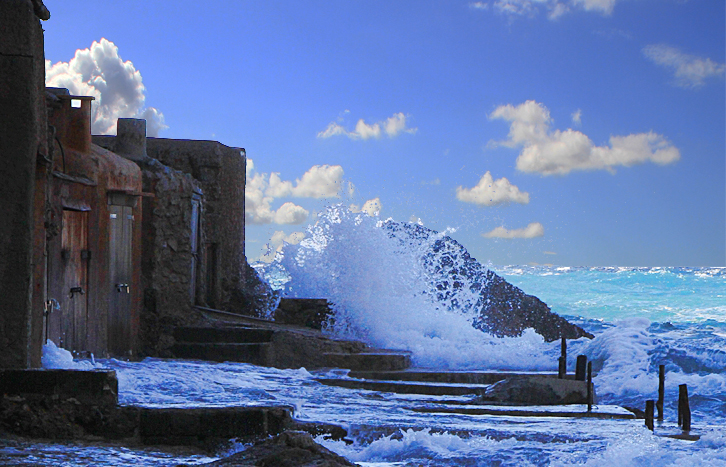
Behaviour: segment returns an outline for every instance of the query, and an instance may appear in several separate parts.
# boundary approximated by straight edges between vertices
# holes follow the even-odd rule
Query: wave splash
[[[411,350],[415,366],[434,368],[552,369],[557,346],[545,343],[543,338],[530,329],[518,337],[497,338],[473,327],[483,300],[480,292],[486,280],[488,269],[471,258],[462,247],[438,241],[446,237],[452,230],[436,233],[413,224],[384,221],[359,213],[352,213],[339,204],[319,214],[317,223],[308,228],[308,237],[297,245],[285,245],[282,254],[263,272],[279,284],[281,276],[287,280],[282,289],[285,296],[301,298],[327,298],[333,305],[334,316],[325,330],[338,337],[361,340],[378,347]]]

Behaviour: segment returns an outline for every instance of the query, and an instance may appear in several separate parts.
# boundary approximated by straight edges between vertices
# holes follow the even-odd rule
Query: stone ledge
[[[85,405],[115,406],[118,402],[118,382],[115,371],[109,370],[45,370],[37,369],[17,370],[7,369],[0,371],[0,394],[28,397],[36,396],[49,396],[59,399],[68,399],[72,398]]]

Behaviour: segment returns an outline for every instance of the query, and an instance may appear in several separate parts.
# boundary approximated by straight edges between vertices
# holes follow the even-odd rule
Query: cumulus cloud
[[[581,117],[582,113],[580,109],[577,110],[571,114],[572,121],[574,125],[580,126],[582,123]]]
[[[710,58],[704,58],[684,53],[678,49],[664,44],[657,44],[644,47],[642,51],[645,57],[657,64],[671,69],[675,77],[674,85],[689,89],[697,88],[704,85],[706,79],[713,77],[723,77],[726,66],[722,63],[713,62]]]
[[[557,0],[496,0],[492,2],[493,10],[510,18],[521,16],[534,17],[541,12],[544,12],[550,20],[554,20],[571,11],[576,10],[599,13],[603,15],[611,15],[617,0],[570,0],[565,2]],[[469,3],[470,8],[477,10],[489,10],[489,3],[481,1]]]
[[[368,200],[364,203],[362,207],[352,203],[349,207],[350,211],[355,213],[359,212],[363,212],[367,214],[372,217],[377,215],[381,212],[382,208],[382,204],[380,198],[376,197],[376,198]]]
[[[487,233],[482,234],[483,237],[488,238],[496,238],[513,239],[518,238],[527,239],[541,237],[544,235],[544,229],[541,223],[535,222],[530,224],[524,228],[508,230],[502,226],[498,227]]]
[[[316,137],[324,139],[339,135],[344,135],[354,140],[380,139],[384,132],[389,138],[393,138],[402,133],[416,134],[417,128],[409,128],[406,121],[407,117],[404,113],[399,112],[388,118],[384,121],[368,124],[363,119],[359,119],[353,131],[346,130],[343,126],[336,122],[331,122],[326,129],[318,133]]]
[[[279,173],[275,172],[268,174],[254,172],[254,160],[247,158],[246,169],[247,182],[245,188],[245,213],[246,221],[252,224],[300,224],[307,220],[309,213],[306,209],[291,202],[285,202],[276,210],[272,208],[273,202],[277,199],[288,197],[315,198],[316,199],[332,197],[338,197],[343,185],[343,170],[341,166],[315,165],[305,172],[300,179],[296,179],[294,184],[290,181],[282,180]]]
[[[509,139],[498,143],[510,147],[523,147],[516,161],[516,167],[520,171],[545,175],[565,175],[575,170],[607,170],[613,173],[616,166],[631,166],[637,164],[648,162],[664,165],[672,163],[680,159],[680,152],[663,136],[652,132],[610,137],[609,146],[596,146],[585,134],[571,129],[550,131],[552,120],[548,109],[541,104],[531,100],[517,106],[507,105],[498,107],[489,117],[493,119],[500,119],[510,122]]]
[[[508,179],[504,177],[494,180],[490,172],[488,171],[481,178],[475,187],[471,188],[457,187],[456,194],[456,198],[461,201],[476,204],[482,206],[492,206],[512,203],[529,204],[529,193],[520,191],[518,187],[510,183]]]
[[[92,96],[96,98],[92,106],[92,133],[97,134],[115,134],[118,117],[131,118],[143,118],[147,120],[147,135],[158,136],[159,131],[168,128],[164,123],[163,113],[152,107],[145,107],[145,89],[140,72],[136,69],[131,61],[123,61],[118,53],[118,48],[114,43],[103,38],[98,42],[94,41],[90,48],[76,51],[75,56],[68,62],[58,62],[52,65],[50,60],[46,60],[46,86],[68,88],[71,94]]]
[[[282,250],[285,244],[289,244],[294,245],[299,243],[305,238],[305,234],[302,232],[293,232],[288,235],[281,231],[275,231],[267,245],[267,251],[258,260],[269,263],[274,260],[276,253]]]
[[[289,196],[296,197],[321,199],[323,198],[338,197],[343,185],[343,168],[339,165],[315,165],[303,174],[302,178],[296,180],[294,186],[291,181],[284,181],[280,178],[280,174],[276,172],[271,173],[269,177],[269,181],[264,195],[275,198],[280,198]]]

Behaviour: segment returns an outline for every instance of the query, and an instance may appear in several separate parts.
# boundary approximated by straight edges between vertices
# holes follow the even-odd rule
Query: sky
[[[725,83],[726,3],[719,0],[686,0],[292,1],[138,1],[116,2],[44,0],[52,16],[44,23],[47,85],[67,87],[75,94],[94,95],[93,134],[114,134],[117,117],[147,118],[148,136],[212,140],[247,150],[246,253],[251,262],[286,242],[297,243],[325,206],[339,204],[384,219],[418,223],[435,230],[446,230],[482,263],[578,266],[726,266],[726,88]]]

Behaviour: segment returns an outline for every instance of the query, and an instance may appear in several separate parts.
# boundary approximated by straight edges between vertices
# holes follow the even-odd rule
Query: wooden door
[[[132,212],[132,207],[110,204],[109,209],[110,216],[109,223],[109,282],[110,292],[108,326],[108,351],[115,356],[127,356],[131,350],[131,303],[132,241],[133,226],[134,218]]]
[[[58,345],[68,350],[79,352],[86,351],[88,294],[88,212],[63,209],[62,221],[61,249],[60,268],[60,284],[59,296],[60,310],[51,318],[55,318],[55,325],[50,327],[56,334],[51,336]]]

